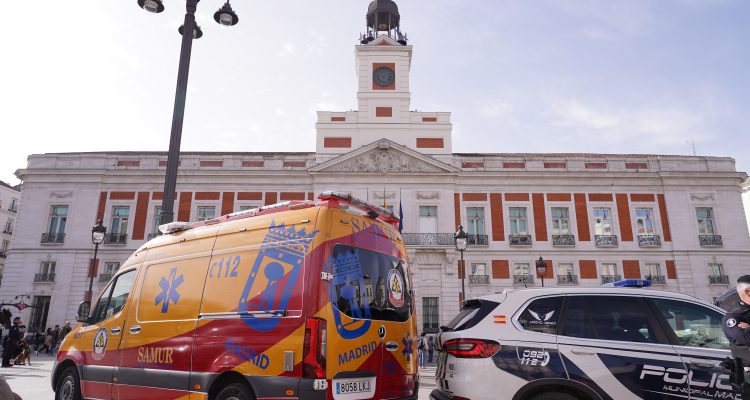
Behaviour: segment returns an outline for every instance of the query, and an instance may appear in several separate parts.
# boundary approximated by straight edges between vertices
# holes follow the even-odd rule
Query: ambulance
[[[292,201],[222,216],[213,220],[191,223],[176,222],[159,227],[164,234],[146,243],[129,257],[94,303],[82,302],[77,316],[80,323],[63,341],[50,379],[57,399],[190,400],[311,399],[416,399],[418,390],[414,293],[405,247],[398,229],[398,218],[385,208],[340,193],[325,192],[315,201]]]

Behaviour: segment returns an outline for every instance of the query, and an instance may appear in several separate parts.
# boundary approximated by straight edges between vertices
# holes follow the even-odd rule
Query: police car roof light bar
[[[625,279],[609,283],[603,284],[602,287],[634,287],[632,288],[651,287],[651,281],[642,279]]]

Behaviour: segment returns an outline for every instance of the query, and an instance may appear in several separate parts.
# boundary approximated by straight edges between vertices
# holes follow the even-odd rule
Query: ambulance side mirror
[[[89,321],[89,317],[91,302],[89,301],[82,301],[79,305],[76,318],[77,322],[87,323]]]

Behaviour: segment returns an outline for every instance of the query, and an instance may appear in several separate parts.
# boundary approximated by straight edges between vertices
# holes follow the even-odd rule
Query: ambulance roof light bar
[[[376,204],[358,199],[347,193],[329,191],[321,193],[317,198],[321,200],[337,199],[342,200],[350,204],[361,208],[366,211],[373,211],[385,219],[398,221],[399,217],[392,212],[385,208]]]
[[[650,287],[651,285],[651,281],[642,279],[625,279],[609,283],[603,284],[602,287],[631,287],[635,288]]]
[[[163,234],[169,234],[173,233],[187,230],[191,228],[191,224],[188,222],[184,222],[176,221],[167,224],[159,225],[159,231]]]

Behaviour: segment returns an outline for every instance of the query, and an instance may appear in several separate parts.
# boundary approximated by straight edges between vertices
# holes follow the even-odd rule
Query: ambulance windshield
[[[367,319],[406,322],[411,315],[412,299],[408,276],[408,267],[402,260],[386,254],[360,248],[342,245],[336,245],[333,250],[332,265],[333,278],[331,288],[331,299],[334,307],[351,318],[358,319]]]

